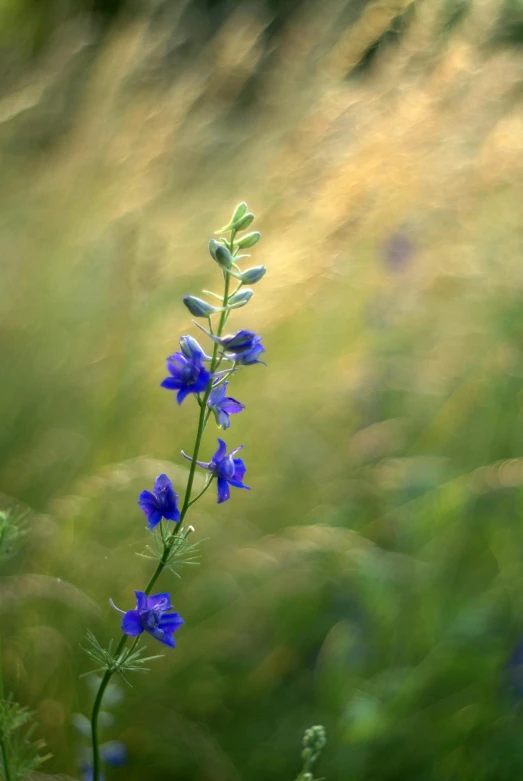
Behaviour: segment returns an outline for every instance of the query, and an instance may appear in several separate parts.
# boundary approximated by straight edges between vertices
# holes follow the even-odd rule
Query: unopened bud
[[[233,213],[230,223],[232,225],[240,220],[247,212],[248,207],[246,202],[242,202],[238,204]]]
[[[232,228],[236,231],[240,231],[244,230],[250,226],[254,220],[254,214],[249,212],[242,217],[237,221],[232,223]]]
[[[209,251],[214,260],[221,266],[227,269],[231,267],[233,260],[232,256],[228,249],[222,244],[213,239],[211,239],[209,243]]]
[[[244,283],[253,285],[262,279],[266,272],[266,266],[258,266],[246,270],[237,276]]]
[[[236,243],[237,247],[241,249],[253,247],[254,245],[258,243],[261,238],[261,234],[255,231],[247,234],[240,239]]]
[[[253,295],[253,291],[249,288],[245,288],[234,294],[228,299],[227,305],[228,307],[239,308],[245,305],[249,302]]]
[[[191,314],[195,317],[207,318],[218,311],[216,308],[199,298],[190,295],[183,297],[183,302]]]

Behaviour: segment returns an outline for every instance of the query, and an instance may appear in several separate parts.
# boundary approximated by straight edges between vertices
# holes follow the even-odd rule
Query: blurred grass
[[[151,568],[134,554],[146,545],[135,496],[165,469],[181,487],[186,470],[177,452],[192,447],[194,416],[159,389],[164,360],[190,325],[180,297],[214,285],[217,273],[206,252],[207,239],[240,199],[246,198],[265,237],[253,254],[269,268],[250,306],[232,321],[263,332],[269,366],[243,372],[235,393],[248,405],[227,436],[232,445],[244,442],[250,492],[217,509],[210,496],[196,507],[191,521],[204,542],[202,564],[172,584],[177,608],[186,620],[176,653],[128,691],[108,737],[122,738],[130,748],[130,766],[114,773],[114,779],[290,779],[297,773],[300,735],[310,723],[325,723],[330,739],[319,771],[330,779],[512,780],[523,768],[518,672],[505,666],[523,632],[521,611],[523,534],[522,386],[523,366],[521,231],[523,120],[520,107],[523,66],[517,33],[521,8],[514,1],[349,3],[333,0],[275,17],[269,6],[239,4],[212,27],[196,3],[152,3],[114,20],[102,35],[86,16],[66,18],[29,64],[11,59],[0,104],[0,219],[3,370],[0,397],[0,486],[3,504],[31,507],[31,541],[0,578],[0,604],[6,675],[18,698],[38,709],[40,728],[55,756],[47,771],[74,774],[78,740],[70,724],[70,713],[89,709],[91,692],[78,675],[89,668],[80,647],[87,626],[108,639],[118,628],[106,599],[125,606]],[[215,448],[211,429],[203,453]]]

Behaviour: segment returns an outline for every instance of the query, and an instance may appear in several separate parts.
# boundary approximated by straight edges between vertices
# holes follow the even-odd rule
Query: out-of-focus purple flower
[[[121,741],[114,740],[105,743],[100,746],[100,758],[109,766],[117,768],[125,766],[127,762],[127,746]]]
[[[196,461],[197,465],[209,471],[210,474],[217,479],[218,495],[217,503],[222,503],[226,501],[230,498],[230,491],[229,486],[250,490],[249,487],[243,484],[243,478],[246,472],[246,468],[242,459],[234,458],[235,454],[244,447],[242,445],[228,454],[226,444],[222,439],[218,438],[219,446],[210,463]],[[191,462],[193,460],[182,451],[182,455]]]
[[[129,636],[137,636],[146,631],[162,643],[174,648],[176,644],[173,634],[184,622],[180,615],[176,613],[170,603],[170,593],[161,593],[148,597],[144,592],[135,591],[137,602],[137,608],[126,612],[118,609],[111,600],[111,605],[123,615],[122,624],[122,631]]]
[[[514,696],[519,700],[523,697],[523,640],[519,640],[514,647],[506,664],[505,673],[506,671],[506,681]]]
[[[407,264],[414,252],[414,245],[412,241],[404,231],[400,230],[390,236],[383,246],[383,257],[387,265],[397,271],[401,271],[403,267]]]
[[[230,425],[230,415],[240,413],[246,406],[233,398],[225,396],[228,383],[224,382],[212,389],[207,402],[208,406],[213,412],[215,416],[217,424],[223,429],[227,429]]]
[[[177,390],[177,401],[180,405],[188,394],[196,394],[205,391],[211,379],[211,375],[204,365],[204,355],[202,350],[198,351],[194,345],[185,342],[182,348],[190,352],[190,356],[183,352],[178,352],[167,358],[167,369],[171,376],[162,381],[161,386],[169,390]]]
[[[87,762],[83,762],[80,766],[81,781],[93,781],[93,767],[91,763]],[[99,776],[100,781],[105,781],[105,776],[100,773]]]
[[[155,480],[154,493],[147,490],[141,492],[138,503],[147,518],[148,526],[150,530],[154,529],[160,522],[164,518],[176,522],[180,522],[180,512],[177,505],[178,496],[174,489],[170,480],[164,473]]]

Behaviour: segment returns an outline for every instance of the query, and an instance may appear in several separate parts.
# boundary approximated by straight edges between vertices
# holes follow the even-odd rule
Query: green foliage
[[[301,771],[296,780],[297,781],[314,781],[313,767],[319,758],[326,744],[326,735],[324,727],[319,725],[306,729],[303,740],[303,748],[301,756],[303,761],[303,766]],[[318,778],[316,781],[320,781]]]
[[[118,674],[129,684],[126,675],[137,672],[147,672],[151,669],[144,666],[149,662],[163,657],[163,655],[155,655],[144,657],[145,650],[145,646],[134,644],[130,647],[126,648],[118,654],[115,654],[115,642],[111,640],[107,648],[103,647],[92,632],[88,630],[87,635],[87,639],[88,647],[84,649],[93,662],[97,665],[96,669],[84,675],[90,675],[107,671]]]
[[[8,560],[16,553],[20,541],[26,536],[28,529],[25,520],[28,512],[16,513],[9,509],[6,511],[0,511],[0,562]]]
[[[146,552],[136,554],[143,558],[159,562],[163,560],[166,568],[177,577],[181,579],[178,569],[184,566],[194,566],[199,564],[200,555],[199,548],[204,539],[191,543],[188,538],[194,530],[191,525],[186,528],[182,527],[177,533],[170,532],[164,535],[163,528],[152,536],[152,543],[146,546]]]
[[[50,758],[50,754],[42,755],[42,751],[45,747],[45,741],[33,738],[36,727],[35,723],[30,723],[34,714],[28,709],[18,704],[10,697],[0,700],[0,775],[7,781],[21,781],[37,769]]]
[[[174,604],[186,620],[172,658],[159,661],[127,695],[118,723],[103,725],[133,750],[125,781],[248,779],[286,781],[297,774],[296,738],[305,723],[324,723],[330,737],[320,771],[332,781],[513,781],[523,773],[521,668],[513,654],[522,638],[523,546],[523,343],[521,253],[521,126],[516,104],[522,68],[511,43],[518,38],[518,2],[419,2],[355,88],[342,78],[397,17],[400,3],[386,1],[365,15],[365,3],[325,3],[293,18],[279,46],[268,23],[243,6],[194,62],[189,17],[157,16],[114,27],[113,35],[91,47],[68,28],[69,47],[32,74],[26,92],[7,79],[0,147],[6,164],[1,186],[3,370],[0,397],[0,480],[8,502],[35,508],[26,571],[42,573],[54,588],[43,590],[31,576],[0,578],[0,614],[7,673],[20,701],[41,708],[40,729],[54,755],[50,772],[78,775],[69,715],[88,708],[93,696],[77,680],[89,665],[107,670],[111,650],[94,646],[94,665],[77,650],[88,626],[117,636],[120,619],[106,607],[109,594],[126,606],[150,574],[151,562],[131,555],[143,545],[143,518],[136,506],[138,493],[163,471],[183,486],[188,474],[177,453],[195,440],[190,423],[158,385],[186,314],[180,300],[186,291],[214,285],[204,240],[240,192],[250,201],[266,238],[255,261],[271,267],[268,298],[255,297],[251,326],[264,335],[270,369],[247,372],[240,399],[250,411],[233,425],[245,449],[251,493],[218,510],[210,490],[195,507],[197,535],[211,538],[200,567],[185,567],[182,589],[168,572],[158,585],[172,590]],[[393,266],[384,247],[399,232],[414,245],[409,259]],[[353,31],[339,22],[358,5]],[[217,446],[210,434],[202,446],[207,459]],[[41,135],[54,127],[52,155]]]

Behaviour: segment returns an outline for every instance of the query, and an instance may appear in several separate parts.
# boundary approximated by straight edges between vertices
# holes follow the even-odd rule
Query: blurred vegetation
[[[81,650],[87,627],[107,641],[119,628],[108,597],[124,608],[149,575],[148,562],[136,556],[148,542],[135,498],[163,470],[181,487],[187,473],[178,451],[191,449],[196,419],[188,402],[180,410],[158,386],[179,335],[191,327],[180,297],[214,285],[217,269],[207,255],[206,242],[239,200],[247,200],[265,237],[253,254],[269,268],[249,308],[235,314],[231,323],[263,332],[269,365],[241,373],[234,392],[247,406],[226,437],[233,446],[244,442],[251,494],[240,492],[219,509],[208,494],[190,518],[202,543],[202,565],[183,572],[182,582],[165,580],[185,621],[175,652],[127,689],[103,738],[125,741],[130,763],[109,778],[203,781],[293,779],[299,771],[299,740],[309,724],[324,723],[330,740],[317,771],[328,778],[361,781],[513,781],[523,770],[521,693],[523,557],[523,295],[521,203],[523,199],[522,8],[520,0],[251,3],[155,2],[141,3],[3,2],[0,133],[3,175],[0,187],[2,378],[0,397],[0,509],[29,510],[23,550],[1,566],[0,591],[3,661],[6,684],[18,701],[37,711],[39,730],[54,756],[45,769],[76,777],[79,745],[71,714],[90,710],[89,662]],[[214,452],[214,432],[209,429],[203,455]]]

